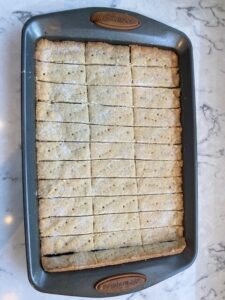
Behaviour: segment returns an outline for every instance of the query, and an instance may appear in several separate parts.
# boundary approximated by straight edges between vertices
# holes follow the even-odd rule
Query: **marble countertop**
[[[23,222],[21,163],[20,106],[20,56],[21,30],[24,22],[33,15],[49,12],[91,6],[107,6],[135,11],[174,27],[186,33],[190,38],[193,44],[195,73],[198,149],[199,199],[199,252],[195,263],[187,270],[155,286],[137,293],[114,298],[120,300],[152,299],[157,300],[180,299],[185,300],[194,299],[198,300],[225,299],[225,195],[224,191],[225,183],[225,31],[225,0],[160,0],[156,1],[140,0],[114,0],[110,1],[96,0],[85,1],[57,0],[44,1],[38,0],[8,1],[0,0],[0,137],[0,271],[0,300],[7,300],[43,299],[54,300],[70,299],[69,297],[43,294],[36,291],[28,282],[26,270]]]

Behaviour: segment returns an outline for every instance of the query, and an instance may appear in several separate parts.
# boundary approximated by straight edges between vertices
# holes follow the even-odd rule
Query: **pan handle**
[[[94,23],[98,26],[103,27],[109,29],[124,30],[122,31],[135,29],[141,26],[141,23],[139,19],[133,16],[126,13],[117,12],[113,11],[97,11],[99,12],[94,12],[90,17],[90,21]]]
[[[129,292],[130,291],[136,289],[145,285],[147,281],[147,277],[143,274],[137,273],[126,273],[124,274],[116,275],[102,279],[95,285],[95,289],[100,293],[109,294]]]

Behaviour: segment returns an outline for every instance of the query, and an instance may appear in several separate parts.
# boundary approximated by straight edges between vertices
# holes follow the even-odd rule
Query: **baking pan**
[[[114,296],[137,291],[151,286],[187,268],[195,260],[197,249],[197,187],[196,164],[196,136],[195,113],[194,82],[192,48],[190,40],[181,32],[144,16],[128,11],[105,8],[85,8],[36,16],[28,20],[24,26],[22,34],[22,149],[23,171],[24,216],[25,228],[28,276],[31,283],[36,289],[42,292],[67,295],[93,297]],[[43,270],[40,260],[40,246],[38,218],[35,135],[35,51],[36,42],[41,38],[46,38],[52,40],[103,41],[116,44],[130,44],[135,43],[172,49],[177,53],[179,58],[181,97],[181,121],[183,130],[182,137],[184,166],[183,171],[184,217],[185,237],[187,245],[183,253],[177,255],[118,265],[70,272],[50,273]],[[107,18],[98,14],[92,15],[97,12],[106,12]],[[108,279],[111,275],[116,277]]]

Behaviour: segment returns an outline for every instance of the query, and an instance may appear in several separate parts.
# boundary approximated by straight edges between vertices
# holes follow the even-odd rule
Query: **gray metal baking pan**
[[[136,291],[152,286],[190,266],[196,257],[197,249],[197,187],[196,164],[196,135],[195,112],[194,81],[192,46],[186,35],[179,31],[139,14],[128,11],[103,8],[85,8],[36,16],[28,20],[24,26],[22,33],[22,148],[23,174],[24,218],[25,227],[26,249],[28,274],[29,280],[33,287],[42,292],[49,293],[75,296],[98,297],[114,296]],[[183,253],[177,255],[117,265],[71,272],[49,273],[43,270],[40,260],[40,254],[38,218],[37,180],[36,173],[35,124],[35,61],[34,56],[36,43],[41,37],[53,40],[102,41],[118,44],[130,44],[135,43],[173,49],[178,55],[179,59],[182,115],[181,119],[183,130],[182,137],[184,166],[183,175],[184,208],[185,212],[184,223],[187,246]],[[97,25],[90,20],[93,13],[101,11],[125,14],[135,17],[139,22],[135,29],[130,28],[130,20],[126,23],[128,28],[104,28]],[[142,281],[142,285],[130,283],[126,280],[121,283],[114,281],[114,290],[96,289],[96,284],[103,279],[115,275],[127,274],[128,273],[143,274],[147,281]],[[115,286],[124,288],[116,289]],[[103,17],[100,21],[105,21]]]

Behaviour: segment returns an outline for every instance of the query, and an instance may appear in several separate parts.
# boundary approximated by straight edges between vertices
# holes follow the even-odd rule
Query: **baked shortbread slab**
[[[182,138],[178,58],[173,51],[138,45],[113,45],[100,42],[50,41],[43,39],[37,43],[36,58],[36,135],[39,218],[41,257],[42,265],[46,271],[55,272],[92,268],[176,254],[182,252],[186,245],[183,233],[183,225]]]

